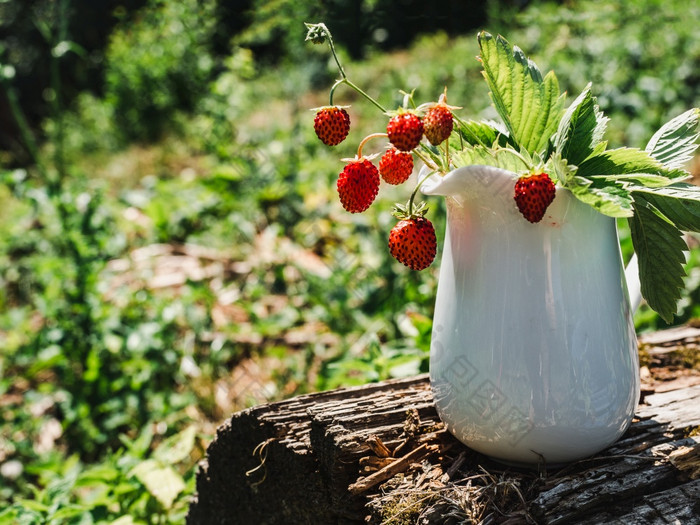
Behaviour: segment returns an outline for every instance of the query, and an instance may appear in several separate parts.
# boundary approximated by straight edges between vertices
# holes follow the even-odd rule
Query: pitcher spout
[[[458,168],[444,175],[434,173],[425,179],[421,186],[421,192],[427,195],[434,195],[448,197],[454,197],[460,195],[468,196],[474,200],[494,202],[512,198],[512,189],[516,174],[512,172],[491,166],[477,165],[473,165]],[[419,177],[424,178],[428,172],[426,167],[421,170]]]

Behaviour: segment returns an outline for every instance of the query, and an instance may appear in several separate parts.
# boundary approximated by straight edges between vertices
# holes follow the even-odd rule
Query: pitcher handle
[[[631,311],[634,313],[638,308],[642,300],[641,287],[641,282],[639,276],[639,270],[638,259],[636,253],[633,254],[625,269],[625,277],[629,294]]]

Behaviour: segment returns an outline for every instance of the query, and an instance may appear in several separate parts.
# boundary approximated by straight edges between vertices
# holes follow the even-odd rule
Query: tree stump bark
[[[231,524],[462,523],[536,523],[557,524],[580,523],[700,523],[700,329],[687,326],[640,337],[643,384],[642,399],[631,427],[617,443],[595,456],[558,469],[522,470],[498,464],[462,445],[445,430],[436,413],[427,375],[306,395],[283,401],[259,406],[237,413],[219,428],[197,473],[197,491],[187,515],[187,524]]]

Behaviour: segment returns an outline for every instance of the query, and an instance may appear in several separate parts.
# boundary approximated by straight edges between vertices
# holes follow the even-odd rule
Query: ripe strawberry
[[[413,216],[401,220],[394,226],[390,232],[388,244],[391,255],[404,265],[414,270],[422,270],[430,266],[435,257],[437,242],[434,227],[429,220],[421,216]]]
[[[442,103],[438,103],[427,111],[423,119],[424,131],[426,137],[432,145],[436,146],[440,144],[450,136],[453,128],[453,117],[452,113],[446,104]]]
[[[342,204],[345,209],[352,213],[357,213],[365,211],[372,203],[376,197],[380,186],[380,180],[377,168],[367,159],[363,157],[349,162],[340,174],[337,183],[337,190]]]
[[[350,127],[350,119],[348,114],[345,109],[337,106],[327,106],[319,109],[316,114],[314,120],[314,128],[317,135],[322,142],[329,146],[334,146],[340,143],[347,137]]]
[[[392,147],[386,151],[379,161],[379,172],[384,181],[390,184],[395,185],[401,184],[409,178],[413,170],[414,165],[412,153],[408,152],[403,152]]]
[[[387,126],[387,132],[389,140],[396,148],[402,151],[410,151],[417,147],[423,135],[423,124],[420,118],[414,113],[406,111],[402,111],[391,118]]]
[[[515,185],[514,198],[518,208],[524,217],[531,223],[537,223],[542,220],[547,209],[555,197],[556,190],[553,182],[547,173],[540,173],[532,175],[524,175],[517,180]]]

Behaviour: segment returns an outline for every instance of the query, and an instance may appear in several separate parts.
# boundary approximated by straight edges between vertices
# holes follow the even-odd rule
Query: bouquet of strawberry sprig
[[[320,140],[331,147],[344,141],[350,131],[350,119],[345,107],[333,104],[334,91],[340,84],[346,84],[362,95],[389,117],[385,133],[374,133],[364,138],[359,144],[356,157],[352,159],[343,159],[347,162],[337,181],[337,189],[342,206],[351,213],[363,212],[370,207],[379,192],[380,178],[390,185],[400,185],[408,180],[414,170],[414,155],[434,169],[439,169],[434,161],[435,150],[428,152],[418,149],[424,136],[434,148],[443,145],[445,164],[449,164],[448,156],[449,152],[448,140],[454,128],[453,107],[446,104],[446,89],[438,101],[415,106],[412,93],[404,93],[404,105],[395,111],[388,111],[348,79],[338,59],[329,30],[322,24],[307,24],[308,31],[306,39],[316,43],[328,42],[342,78],[331,87],[329,105],[316,109],[314,128]],[[418,186],[416,185],[407,203],[395,205],[394,215],[399,221],[392,229],[389,236],[389,248],[392,256],[411,269],[421,270],[430,266],[436,255],[436,237],[433,225],[425,216],[427,209],[424,202],[414,202]],[[375,139],[389,140],[388,147],[379,160],[377,168],[372,161],[377,155],[363,155],[363,149],[366,143]]]
[[[389,184],[403,184],[412,173],[415,156],[428,167],[428,174],[445,173],[462,166],[477,165],[494,166],[514,173],[513,202],[525,219],[536,225],[556,196],[556,186],[566,188],[578,199],[611,218],[627,218],[639,267],[642,294],[649,305],[670,323],[675,313],[683,284],[686,245],[681,232],[700,232],[700,188],[683,181],[690,176],[684,168],[697,150],[700,109],[693,108],[660,127],[644,149],[630,148],[608,149],[603,136],[608,123],[588,85],[567,109],[554,72],[543,75],[518,47],[482,31],[478,35],[480,60],[493,104],[503,122],[463,120],[454,115],[456,107],[447,105],[446,90],[437,101],[415,106],[412,93],[405,93],[403,106],[390,112],[348,79],[338,59],[329,30],[322,24],[307,24],[307,39],[315,43],[328,43],[341,75],[331,88],[329,105],[318,109],[313,125],[319,138],[327,145],[339,145],[349,134],[350,120],[345,108],[332,103],[336,87],[347,84],[388,116],[386,133],[373,133],[361,141],[355,158],[347,160],[336,184],[342,206],[352,213],[365,211],[377,196],[381,178]],[[425,217],[426,205],[413,202],[422,181],[418,181],[405,205],[396,204],[394,215],[400,220],[388,235],[391,255],[410,268],[420,270],[430,266],[436,254],[435,229]],[[375,168],[372,156],[362,156],[366,142],[379,138],[388,139],[389,146]]]

